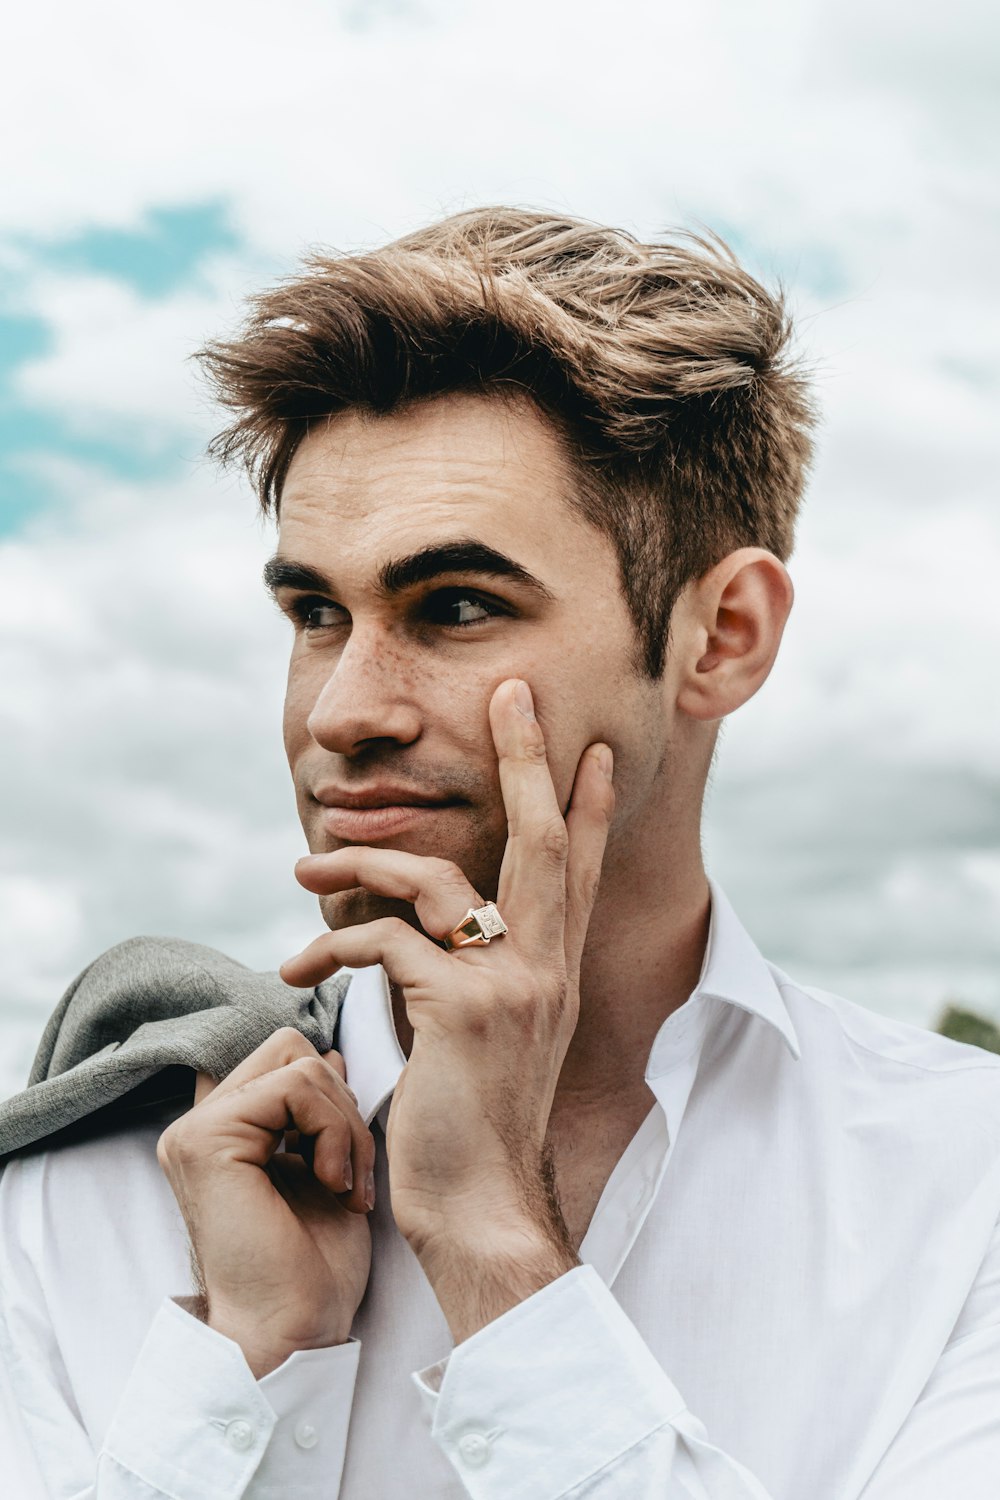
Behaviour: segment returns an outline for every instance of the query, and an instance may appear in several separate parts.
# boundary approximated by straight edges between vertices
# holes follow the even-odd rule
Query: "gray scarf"
[[[103,952],[70,984],[45,1028],[25,1090],[0,1103],[0,1160],[30,1147],[53,1146],[193,1095],[194,1073],[200,1069],[221,1080],[278,1028],[292,1025],[322,1052],[335,1046],[338,1016],[351,976],[341,974],[311,990],[291,988],[274,972],[256,972],[208,946],[173,938],[136,936]]]

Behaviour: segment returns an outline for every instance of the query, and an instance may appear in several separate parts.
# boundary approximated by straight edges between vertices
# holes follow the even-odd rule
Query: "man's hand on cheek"
[[[459,869],[445,860],[392,850],[351,847],[301,860],[295,870],[301,883],[319,895],[359,886],[413,903],[423,933],[392,917],[325,934],[280,969],[287,982],[300,987],[318,983],[340,967],[381,964],[402,993],[414,1035],[412,1051],[393,1095],[387,1134],[392,1204],[397,1225],[420,1259],[458,1342],[578,1263],[555,1200],[544,1143],[557,1080],[578,1019],[580,963],[614,805],[611,751],[604,745],[591,745],[580,760],[566,818],[561,815],[527,685],[508,679],[494,693],[489,711],[509,829],[496,904],[510,931],[489,943],[448,952],[438,944],[482,900]]]

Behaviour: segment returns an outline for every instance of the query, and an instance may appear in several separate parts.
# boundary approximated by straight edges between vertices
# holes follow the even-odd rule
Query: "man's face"
[[[533,691],[557,795],[565,812],[579,760],[587,746],[600,739],[615,750],[617,810],[613,839],[624,840],[647,804],[662,764],[668,730],[664,687],[635,674],[635,628],[620,593],[617,557],[610,542],[576,514],[568,502],[570,478],[557,435],[531,404],[463,395],[435,399],[387,417],[342,413],[307,436],[291,463],[281,500],[275,593],[295,623],[284,716],[284,736],[301,821],[313,854],[357,843],[446,857],[458,863],[483,898],[495,897],[507,824],[487,714],[492,692],[507,677],[524,677]],[[404,908],[355,890],[320,899],[325,921],[331,929]],[[313,570],[314,579],[292,573],[290,564]]]

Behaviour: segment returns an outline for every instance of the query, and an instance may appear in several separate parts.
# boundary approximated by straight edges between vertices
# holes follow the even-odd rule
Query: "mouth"
[[[426,826],[436,817],[458,803],[440,803],[431,805],[399,804],[362,809],[325,808],[321,816],[322,827],[333,837],[349,842],[373,843],[419,826]]]

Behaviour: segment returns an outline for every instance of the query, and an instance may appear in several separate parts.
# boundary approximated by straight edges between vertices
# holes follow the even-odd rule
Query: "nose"
[[[331,673],[325,678],[307,720],[307,729],[315,741],[325,749],[350,757],[381,740],[406,745],[413,743],[421,732],[421,718],[413,692],[414,677],[396,644],[375,629],[365,629],[356,624]]]

